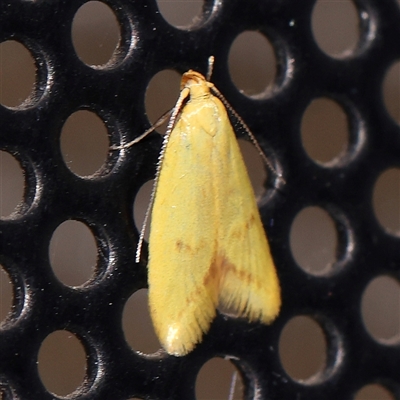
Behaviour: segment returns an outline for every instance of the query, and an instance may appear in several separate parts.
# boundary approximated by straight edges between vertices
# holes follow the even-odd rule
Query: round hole
[[[360,390],[359,390],[353,400],[395,400],[395,398],[387,389],[382,386],[378,384],[370,384],[365,386]]]
[[[244,159],[253,188],[256,197],[261,195],[264,190],[264,182],[266,181],[267,175],[265,165],[258,151],[253,144],[247,141],[243,140],[238,140],[239,145]]]
[[[30,51],[25,46],[18,42],[13,40],[0,43],[0,71],[1,69],[0,82],[1,87],[0,96],[0,103],[5,106],[10,107],[16,107],[23,104],[28,98],[33,97],[36,79],[36,69],[34,59]]]
[[[198,25],[202,18],[202,13],[204,2],[204,0],[200,0],[182,1],[177,2],[165,0],[157,0],[157,4],[159,11],[165,20],[170,24],[178,28],[183,28],[192,27]]]
[[[86,282],[92,278],[97,260],[97,246],[93,234],[89,228],[81,222],[73,220],[69,220],[59,225],[53,234],[49,248],[49,255],[51,264],[54,272],[58,279],[66,285],[73,286],[79,286]]]
[[[247,31],[240,34],[233,42],[230,49],[228,62],[229,72],[233,82],[238,89],[240,91],[248,96],[254,96],[262,94],[266,92],[268,87],[272,84],[275,78],[276,70],[276,59],[273,47],[267,38],[259,32],[251,31]]]
[[[198,374],[196,382],[196,399],[202,400],[215,399],[227,399],[231,400],[236,399],[243,399],[243,384],[240,372],[238,370],[231,362],[225,359],[217,358],[213,358],[204,364]]]
[[[22,204],[24,191],[24,178],[23,171],[19,162],[10,154],[4,151],[0,151],[0,185],[1,189],[0,194],[0,215],[2,219],[9,216],[18,209],[18,205]]]
[[[385,171],[380,175],[375,184],[373,191],[373,208],[376,218],[384,229],[390,234],[400,236],[400,168],[393,168]]]
[[[400,62],[396,62],[390,67],[385,76],[383,84],[383,93],[384,103],[389,114],[399,125],[400,123],[400,89],[399,91],[400,83]]]
[[[349,135],[349,128],[347,116],[342,107],[336,102],[327,98],[321,98],[313,101],[306,110],[303,116],[301,126],[301,134],[303,146],[310,158],[319,163],[335,163],[336,159],[344,154],[348,147]]]
[[[123,314],[123,330],[127,341],[134,350],[147,354],[153,353],[157,351],[161,348],[161,345],[157,338],[152,324],[148,306],[148,293],[147,289],[140,289],[133,294],[128,300],[125,306]]]
[[[38,369],[40,377],[46,389],[56,395],[63,396],[68,395],[82,385],[86,372],[86,356],[84,348],[79,340],[75,335],[68,331],[63,331],[59,330],[52,333],[46,337],[41,346],[38,356]]]
[[[72,27],[72,39],[75,50],[79,58],[85,63],[89,65],[105,65],[111,60],[114,54],[120,40],[120,30],[118,21],[114,13],[111,8],[102,2],[98,1],[89,1],[80,7],[74,17]]]
[[[363,294],[361,307],[363,320],[365,327],[374,339],[382,341],[394,341],[398,342],[400,338],[400,283],[392,277],[386,276],[380,276],[371,281]]]
[[[140,189],[135,199],[133,212],[135,225],[140,233],[143,227],[144,218],[150,203],[151,192],[152,192],[154,185],[154,180],[150,180],[143,185]],[[149,229],[151,221],[151,215],[150,213],[146,226],[145,234],[144,239],[148,242],[149,234]]]
[[[296,380],[305,380],[310,378],[323,370],[326,364],[327,345],[323,331],[321,327],[316,321],[309,317],[303,316],[299,316],[293,318],[287,323],[282,331],[279,342],[279,354],[283,367],[290,377]]]
[[[290,246],[294,259],[300,267],[309,273],[317,275],[324,274],[330,272],[334,263],[337,261],[336,254],[336,250],[338,241],[336,228],[333,220],[326,211],[318,207],[307,207],[298,213],[292,224],[290,234]]]
[[[10,312],[12,308],[13,300],[13,287],[8,274],[0,265],[0,323],[6,319]]]
[[[65,162],[69,169],[78,176],[89,176],[100,170],[100,168],[104,165],[107,158],[109,147],[109,140],[106,128],[103,121],[95,114],[85,110],[74,112],[67,120],[62,129],[60,141],[62,155]]]
[[[156,74],[151,80],[146,90],[145,103],[146,113],[150,122],[152,125],[167,111],[174,107],[179,96],[181,76],[176,71],[170,70],[165,70]],[[157,129],[158,132],[163,133],[166,131],[167,121],[162,126]]]
[[[344,57],[350,55],[354,50],[360,38],[358,12],[352,0],[336,0],[331,1],[317,0],[312,13],[312,29],[314,37],[318,45],[324,52],[333,57]]]

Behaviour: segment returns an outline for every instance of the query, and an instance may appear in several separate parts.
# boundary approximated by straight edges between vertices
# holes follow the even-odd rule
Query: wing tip
[[[155,319],[153,317],[153,323],[158,337],[163,347],[167,352],[169,354],[177,356],[184,356],[193,350],[198,343],[202,342],[204,334],[208,332],[212,321],[216,315],[216,306],[212,303],[201,307],[197,307],[194,309],[190,307],[185,312],[180,314],[180,318],[165,318],[157,324]]]
[[[248,290],[236,290],[231,287],[227,288],[221,292],[220,299],[220,303],[224,309],[225,308],[231,311],[235,316],[245,318],[251,322],[260,322],[267,325],[271,324],[276,319],[280,312],[281,306],[281,298],[279,284],[270,286],[270,290],[266,291],[265,288],[257,289],[249,287],[245,288]]]

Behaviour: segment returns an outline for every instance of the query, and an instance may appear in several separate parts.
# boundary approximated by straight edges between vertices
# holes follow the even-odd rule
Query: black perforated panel
[[[345,59],[330,58],[318,48],[311,32],[311,13],[315,0],[206,0],[202,17],[192,29],[180,30],[171,26],[158,14],[155,0],[107,0],[121,24],[122,37],[117,54],[105,68],[90,68],[77,57],[71,39],[72,19],[84,0],[2,0],[0,6],[0,41],[15,39],[29,48],[36,60],[37,78],[35,96],[16,109],[0,108],[0,147],[19,158],[26,175],[25,202],[11,219],[0,221],[0,261],[12,278],[15,294],[13,313],[0,329],[0,377],[5,399],[42,400],[57,398],[46,390],[39,378],[36,361],[41,343],[48,334],[60,329],[68,329],[81,339],[88,356],[87,378],[83,386],[70,397],[81,400],[126,400],[131,397],[151,399],[193,399],[196,376],[202,365],[213,356],[232,356],[245,381],[245,398],[275,399],[340,400],[350,399],[365,384],[377,382],[387,387],[396,399],[400,399],[400,344],[379,344],[367,332],[362,322],[360,307],[362,293],[372,278],[384,274],[399,278],[400,264],[400,243],[398,237],[388,235],[378,224],[372,211],[372,189],[377,178],[385,169],[400,166],[400,131],[383,106],[381,88],[385,72],[400,55],[400,9],[395,0],[360,0],[355,2],[360,16],[361,39],[356,50]],[[287,184],[276,190],[271,173],[261,211],[282,285],[283,309],[277,321],[270,326],[263,326],[219,315],[201,345],[186,357],[178,358],[165,355],[146,357],[134,352],[125,342],[121,325],[122,311],[126,301],[133,292],[146,286],[146,264],[135,265],[133,260],[138,233],[133,223],[131,209],[136,194],[143,183],[153,177],[162,138],[155,134],[123,152],[110,152],[106,165],[93,177],[83,179],[74,175],[65,165],[60,152],[60,132],[65,120],[77,109],[90,109],[100,116],[108,128],[110,143],[118,145],[123,137],[130,141],[149,127],[144,110],[144,94],[150,79],[159,71],[170,67],[182,72],[191,68],[205,73],[209,54],[217,59],[212,80],[247,123],[270,158],[282,169]],[[330,212],[339,233],[338,260],[329,276],[312,276],[296,265],[289,248],[289,234],[291,223],[300,209],[315,204]],[[96,238],[99,251],[96,277],[78,290],[65,286],[56,279],[49,264],[48,247],[52,233],[59,224],[68,219],[81,220],[90,226]],[[265,99],[249,99],[238,91],[230,80],[227,67],[228,50],[235,37],[245,30],[258,30],[267,36],[274,47],[278,61],[277,78],[273,89]],[[304,110],[313,99],[322,96],[334,99],[346,110],[350,124],[350,143],[345,155],[328,167],[317,164],[308,157],[301,144],[300,123]],[[321,374],[304,384],[292,380],[282,367],[277,350],[280,332],[288,320],[297,315],[310,315],[320,323],[326,335],[328,347],[327,365]]]

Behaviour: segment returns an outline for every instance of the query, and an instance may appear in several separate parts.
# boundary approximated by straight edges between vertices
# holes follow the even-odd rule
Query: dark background
[[[299,266],[314,276],[325,276],[337,259],[338,236],[333,218],[320,207],[311,205],[299,212],[293,221],[290,233],[290,251]],[[301,144],[312,161],[328,167],[343,156],[349,143],[349,124],[341,104],[320,94],[306,109],[301,120]],[[256,98],[273,96],[277,61],[271,41],[255,29],[246,31],[237,37],[229,50],[228,72],[236,87],[246,95]],[[60,145],[65,163],[72,172],[80,176],[90,176],[100,169],[107,159],[109,140],[106,127],[100,118],[87,109],[70,114],[62,129]],[[92,233],[82,222],[71,220],[60,224],[52,236],[49,252],[51,265],[58,279],[63,283],[73,287],[83,285],[92,277],[97,256],[96,244]],[[309,316],[297,316],[288,321],[281,333],[279,341],[279,357],[288,376],[299,381],[310,379],[325,367],[327,346],[321,327]],[[38,358],[38,368],[41,379],[48,390],[60,396],[69,394],[81,385],[85,375],[85,352],[77,337],[67,330],[56,330],[43,341]],[[312,11],[312,32],[317,45],[326,54],[339,60],[352,56],[360,42],[359,27],[360,16],[353,1],[316,1]],[[110,8],[101,2],[91,1],[82,6],[76,14],[72,28],[73,45],[78,56],[85,64],[100,66],[106,64],[111,58],[120,36],[117,20]],[[400,288],[398,280],[386,273],[370,281],[363,295],[360,307],[363,322],[369,333],[378,341],[390,340],[398,345],[400,330]],[[30,95],[35,82],[35,66],[31,54],[21,43],[11,39],[0,43],[0,101],[3,106],[18,109]],[[222,358],[211,358],[200,371],[196,383],[197,399],[241,399],[241,379],[232,363]],[[389,168],[380,174],[373,189],[373,212],[382,229],[397,239],[400,232],[400,168]],[[133,349],[150,354],[158,350],[159,345],[152,328],[147,309],[146,289],[141,289],[129,298],[124,309],[123,328],[126,340]],[[175,71],[166,69],[156,74],[147,88],[145,108],[150,122],[154,122],[165,110],[173,106],[178,94],[180,75]],[[3,219],[8,219],[23,197],[23,180],[22,170],[15,158],[3,150],[0,154],[0,206]],[[160,1],[156,2],[162,17],[173,26],[189,27],[201,12],[203,1]],[[396,123],[400,123],[400,62],[394,62],[386,72],[381,91],[387,111]],[[246,141],[240,140],[256,194],[261,196],[264,190],[263,184],[268,173],[253,147]],[[357,400],[383,400],[395,398],[379,382],[372,382],[355,395]],[[5,271],[1,269],[0,282],[0,317],[5,319],[11,307],[12,293],[10,281]],[[139,229],[148,203],[151,181],[142,188],[132,208],[132,214]],[[232,390],[232,383],[237,377],[236,388]]]

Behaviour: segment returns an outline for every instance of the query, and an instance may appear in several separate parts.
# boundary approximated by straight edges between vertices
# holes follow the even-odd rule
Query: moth
[[[207,332],[220,304],[252,322],[257,321],[268,325],[277,317],[281,305],[280,286],[263,225],[261,221],[254,194],[235,134],[227,114],[227,109],[240,121],[261,153],[262,151],[251,132],[214,85],[199,72],[190,70],[182,75],[180,96],[172,111],[159,159],[151,202],[145,221],[151,216],[149,243],[148,276],[150,313],[156,333],[162,345],[169,354],[182,356],[193,350]],[[120,148],[124,148],[136,143],[153,130],[154,126],[135,140]],[[144,232],[142,228],[136,260],[139,261]]]

